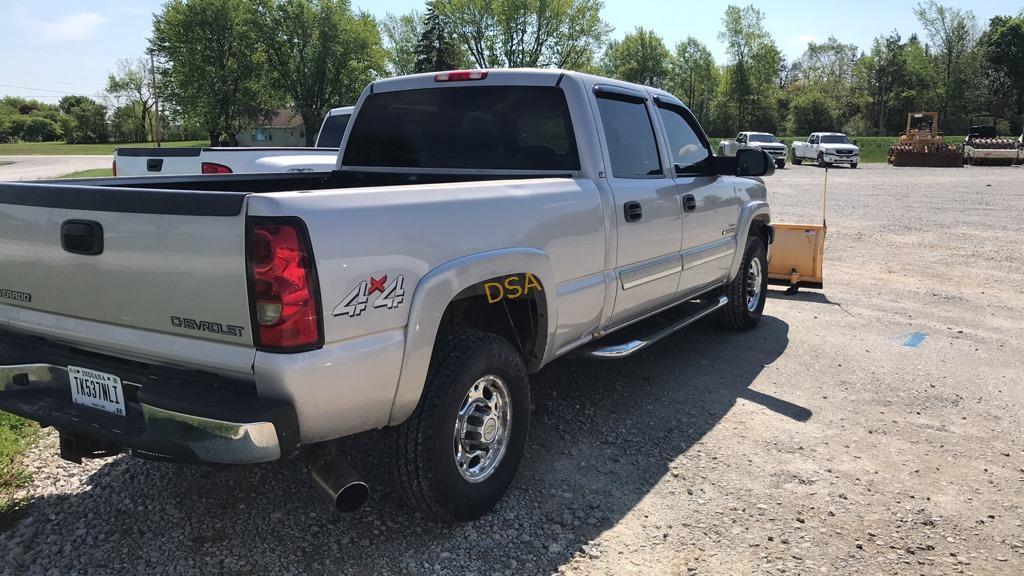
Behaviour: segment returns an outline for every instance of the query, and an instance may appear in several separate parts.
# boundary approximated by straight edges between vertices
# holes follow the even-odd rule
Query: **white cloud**
[[[100,14],[88,12],[87,13],[71,14],[50,22],[38,22],[37,25],[44,40],[55,43],[64,43],[81,41],[89,39],[93,36],[97,28],[106,22],[107,18]]]
[[[801,45],[806,45],[807,43],[816,41],[816,36],[807,34],[802,34],[797,37],[797,42]]]

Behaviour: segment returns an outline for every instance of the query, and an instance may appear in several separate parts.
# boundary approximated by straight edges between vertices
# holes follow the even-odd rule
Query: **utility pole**
[[[154,140],[155,138],[156,147],[161,147],[160,128],[160,103],[156,80],[154,57],[152,52],[150,52],[151,76],[151,88],[154,98],[154,108],[155,116],[153,124]]]

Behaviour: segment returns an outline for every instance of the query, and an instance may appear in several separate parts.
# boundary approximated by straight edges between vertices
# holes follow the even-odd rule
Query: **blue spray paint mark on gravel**
[[[906,338],[902,345],[906,347],[916,348],[920,346],[926,338],[928,334],[921,332],[914,332]]]

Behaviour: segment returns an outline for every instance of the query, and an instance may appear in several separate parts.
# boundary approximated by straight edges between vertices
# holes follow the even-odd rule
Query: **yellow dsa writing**
[[[503,282],[488,282],[484,284],[485,291],[488,303],[496,303],[504,299],[515,299],[528,295],[532,290],[543,291],[542,286],[532,273],[526,273],[525,276],[515,275],[511,275],[506,277]]]

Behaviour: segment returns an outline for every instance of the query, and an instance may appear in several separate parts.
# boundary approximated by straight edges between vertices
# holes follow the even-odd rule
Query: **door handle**
[[[690,194],[685,194],[682,198],[684,212],[692,212],[696,210],[697,206],[696,200],[694,195]]]
[[[99,222],[84,220],[66,220],[60,228],[62,248],[67,252],[85,255],[100,255],[103,251],[103,227]]]
[[[623,208],[625,221],[628,223],[632,223],[641,220],[642,216],[642,207],[640,203],[636,201],[630,201],[625,203]]]

